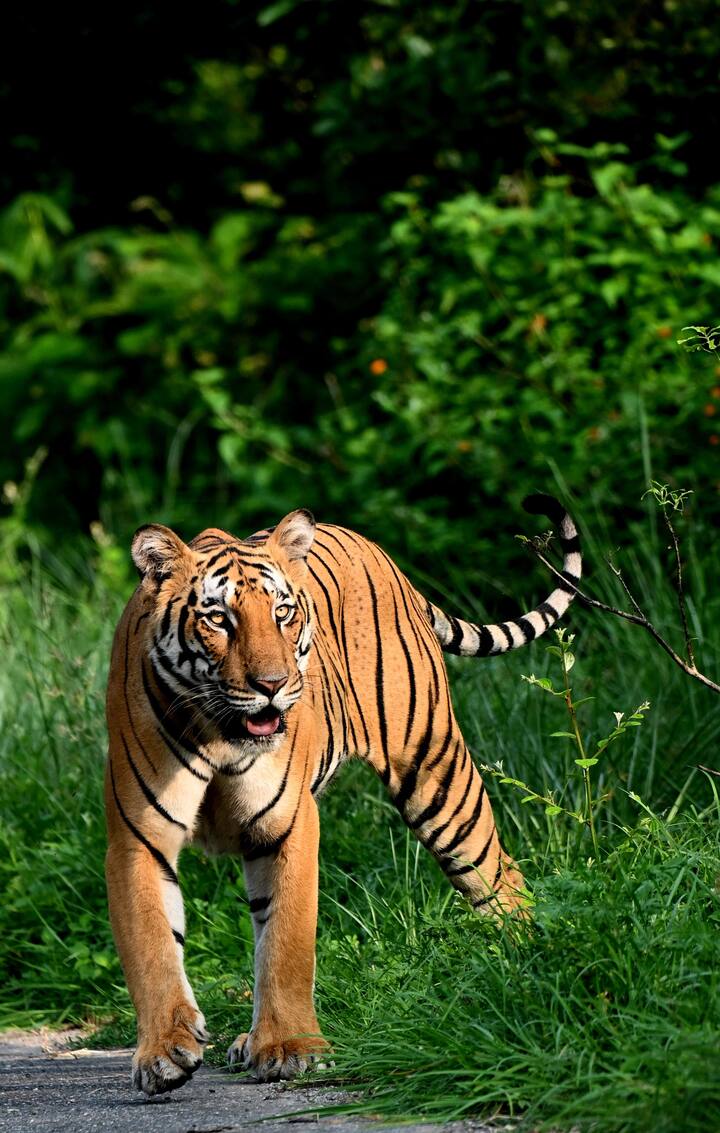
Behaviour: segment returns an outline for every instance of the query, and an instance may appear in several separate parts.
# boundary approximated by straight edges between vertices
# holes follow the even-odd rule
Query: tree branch
[[[663,508],[663,514],[667,528],[671,538],[674,550],[676,571],[675,576],[675,585],[677,593],[687,657],[689,663],[694,669],[695,665],[694,651],[687,620],[686,604],[683,585],[682,568],[678,539],[666,508]]]
[[[609,565],[621,583],[636,613],[634,613],[611,606],[591,597],[567,580],[561,573],[545,556],[532,539],[525,539],[525,543],[542,564],[550,571],[552,575],[566,587],[570,587],[578,600],[584,605],[606,612],[640,626],[646,630],[679,668],[688,675],[716,693],[720,693],[720,685],[701,673],[696,667],[694,661],[690,662],[683,659],[662,636],[643,613],[626,584],[620,571],[611,562]]]

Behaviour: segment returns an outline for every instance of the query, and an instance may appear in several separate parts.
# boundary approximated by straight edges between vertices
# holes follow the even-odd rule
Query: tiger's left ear
[[[312,513],[304,509],[299,509],[288,514],[276,526],[267,544],[270,549],[274,546],[280,548],[291,563],[300,560],[304,562],[311,547],[314,539],[316,527]]]

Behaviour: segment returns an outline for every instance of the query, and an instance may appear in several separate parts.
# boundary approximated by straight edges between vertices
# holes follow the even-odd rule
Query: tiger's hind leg
[[[391,762],[390,788],[393,800],[405,821],[425,847],[433,854],[453,886],[460,891],[478,912],[489,913],[509,912],[525,905],[523,876],[502,848],[483,781],[474,763],[454,717],[449,713],[447,731],[439,733],[434,720],[429,720],[425,734],[416,745],[399,760]]]

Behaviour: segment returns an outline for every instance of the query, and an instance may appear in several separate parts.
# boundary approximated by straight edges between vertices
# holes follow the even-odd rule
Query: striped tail
[[[466,656],[486,656],[500,654],[526,644],[542,634],[563,616],[573,599],[575,586],[580,582],[582,570],[579,536],[573,520],[558,501],[549,495],[534,494],[523,501],[523,507],[528,513],[548,516],[556,526],[563,555],[563,580],[544,602],[515,620],[495,625],[478,625],[447,615],[432,603],[429,608],[433,629],[445,652]]]

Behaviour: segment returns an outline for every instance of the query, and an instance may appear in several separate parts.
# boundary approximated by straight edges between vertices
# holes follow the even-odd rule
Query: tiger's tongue
[[[246,729],[251,735],[262,736],[266,736],[274,734],[278,729],[280,722],[280,715],[277,710],[267,708],[253,717],[247,717],[245,723]]]

